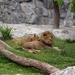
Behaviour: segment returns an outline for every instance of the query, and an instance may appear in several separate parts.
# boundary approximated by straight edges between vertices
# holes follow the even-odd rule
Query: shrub
[[[69,43],[75,43],[75,40],[67,39],[66,38],[66,42]]]
[[[12,36],[11,32],[12,28],[7,27],[9,26],[3,26],[5,27],[0,26],[1,38],[3,40],[8,40],[12,38]]]

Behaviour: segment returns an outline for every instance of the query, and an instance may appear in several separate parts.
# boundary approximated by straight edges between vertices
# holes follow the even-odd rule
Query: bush
[[[9,26],[3,26],[5,27],[0,26],[0,31],[2,36],[1,37],[2,40],[8,40],[12,38],[12,36],[11,32],[12,28],[7,27]]]
[[[66,38],[66,42],[69,43],[75,43],[75,40],[67,39]]]

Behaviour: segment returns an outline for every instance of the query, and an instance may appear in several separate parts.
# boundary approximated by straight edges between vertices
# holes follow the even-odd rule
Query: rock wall
[[[53,21],[54,23],[53,18],[53,5],[52,0],[0,0],[0,21],[4,23],[15,24],[27,23],[28,24],[40,24],[49,25],[53,25]],[[74,14],[70,12],[70,0],[64,0],[64,4],[60,9],[60,23],[61,25],[65,24],[63,25],[68,26],[72,25],[73,15]]]

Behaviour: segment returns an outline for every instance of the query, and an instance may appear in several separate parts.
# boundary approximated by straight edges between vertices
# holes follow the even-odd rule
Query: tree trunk
[[[0,41],[0,47],[9,48],[14,49],[11,47],[7,44],[1,40]]]
[[[59,7],[57,3],[58,2],[56,2],[53,0],[54,8],[54,23],[53,28],[57,28],[58,30],[59,26],[60,18]]]
[[[32,59],[28,58],[24,58],[16,55],[2,47],[0,47],[0,53],[9,59],[23,66],[30,66],[36,68],[45,72],[49,74],[50,74],[54,72],[59,71],[59,69],[54,67],[55,66],[52,66],[46,63],[42,62]]]

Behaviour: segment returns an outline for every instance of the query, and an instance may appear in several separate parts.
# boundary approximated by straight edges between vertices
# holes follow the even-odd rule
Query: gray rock
[[[70,37],[69,31],[64,29],[55,29],[51,32],[53,32],[54,36],[60,39],[69,39]]]
[[[48,19],[48,23],[49,25],[53,25],[54,23],[54,19]]]
[[[72,27],[73,25],[73,21],[69,20],[64,20],[64,26],[67,27]]]
[[[49,11],[49,19],[53,19],[54,15],[54,11],[55,10],[51,9]]]
[[[55,29],[51,32],[53,32],[54,36],[58,38],[63,40],[68,39],[73,40],[71,41],[75,40],[75,36],[74,31],[69,30],[67,29],[68,30],[64,29]]]
[[[49,16],[49,11],[45,8],[43,6],[43,16]]]
[[[43,10],[41,8],[37,8],[36,6],[36,11],[35,9],[36,14],[38,17],[42,16]]]
[[[20,22],[20,14],[16,13],[18,12],[14,12],[11,14],[10,23],[13,24],[19,24]]]
[[[53,8],[53,4],[52,0],[43,0],[43,5],[46,7],[44,8],[51,9]]]
[[[32,3],[21,3],[21,7],[23,12],[24,12],[26,18],[26,22],[29,23],[35,23],[36,18],[37,16],[34,11],[35,10],[33,10],[35,6],[34,3],[30,2]]]
[[[75,20],[73,20],[73,26],[75,26]]]
[[[43,3],[41,1],[37,0],[36,1],[36,7],[39,8],[43,8]]]
[[[14,0],[20,3],[25,2],[31,2],[33,0]]]
[[[69,5],[68,11],[64,20],[64,25],[67,27],[71,26],[70,27],[73,25],[73,18],[74,14],[71,12],[70,11],[70,7]]]
[[[56,73],[49,74],[52,75],[75,75],[75,66],[71,67],[69,67],[63,70],[55,72]]]
[[[41,17],[40,21],[41,23],[39,24],[43,23],[41,24],[46,25],[48,24],[48,16],[45,16]]]
[[[0,3],[5,3],[9,0],[0,0]]]

